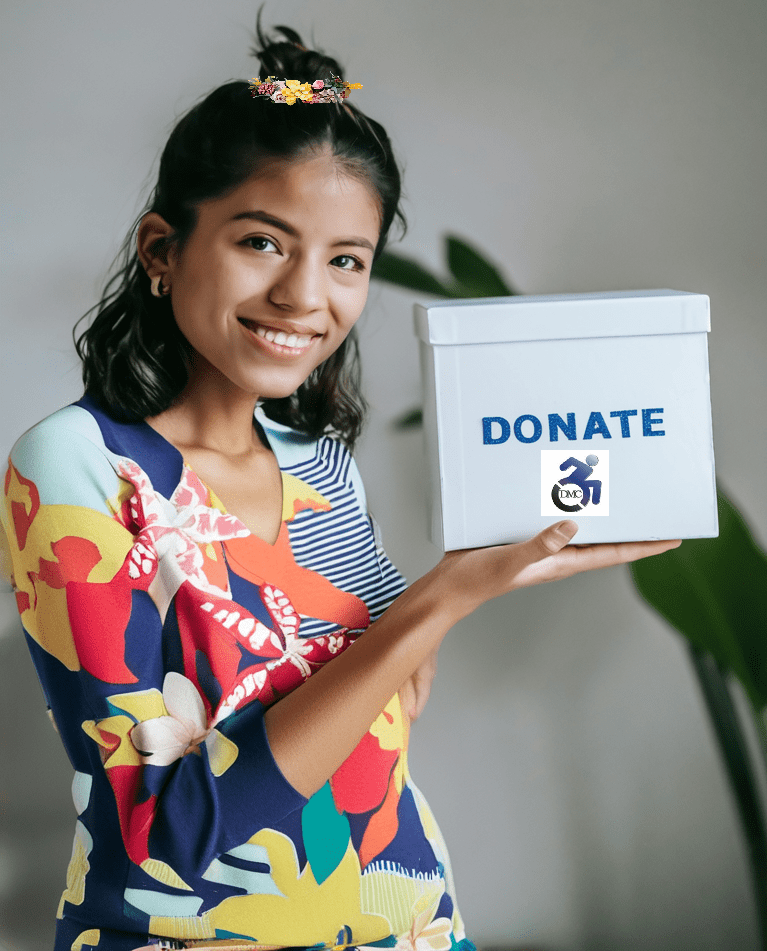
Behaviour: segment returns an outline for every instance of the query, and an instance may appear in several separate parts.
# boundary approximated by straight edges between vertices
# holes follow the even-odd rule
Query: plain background
[[[712,298],[711,368],[717,472],[763,542],[767,536],[765,410],[767,190],[767,7],[762,0],[431,0],[285,0],[266,4],[266,22],[290,24],[345,62],[358,105],[386,126],[406,167],[407,208],[411,226],[401,250],[441,268],[441,236],[453,231],[478,244],[526,294],[668,287],[707,293]],[[410,765],[450,844],[462,911],[470,934],[479,944],[567,951],[752,951],[756,942],[744,847],[682,641],[640,603],[625,569],[612,570],[509,596],[486,606],[447,638],[430,704],[414,732]],[[79,373],[70,338],[72,324],[97,298],[103,276],[152,182],[150,170],[175,118],[215,84],[257,73],[247,54],[257,4],[243,0],[42,0],[21,4],[6,0],[2,6],[2,160],[4,173],[2,451],[29,425],[80,394]],[[0,939],[17,951],[48,950],[74,829],[70,769],[50,727],[18,627],[12,596],[5,593],[0,608],[0,696],[3,731],[0,848]],[[420,433],[394,433],[390,421],[420,399],[416,349],[411,327],[412,296],[375,285],[361,326],[371,421],[358,458],[389,553],[412,579],[439,558],[425,533],[424,476]]]

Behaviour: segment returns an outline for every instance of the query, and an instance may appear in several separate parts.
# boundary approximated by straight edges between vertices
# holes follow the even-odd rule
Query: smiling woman
[[[196,353],[184,399],[204,385],[209,398],[224,402],[288,397],[343,343],[361,313],[366,300],[374,251],[379,239],[380,220],[379,201],[369,185],[344,173],[327,147],[303,157],[267,165],[225,196],[200,203],[194,232],[179,251],[171,244],[166,255],[159,256],[152,250],[167,243],[173,231],[157,212],[143,217],[138,236],[140,259],[151,279],[157,275],[170,294],[177,325]]]
[[[260,536],[274,542],[279,529],[279,470],[273,452],[252,435],[253,404],[258,400],[290,398],[320,365],[340,349],[361,313],[366,300],[375,245],[379,241],[380,207],[371,186],[343,173],[327,147],[304,157],[266,165],[225,196],[200,203],[195,230],[179,250],[171,243],[172,229],[157,212],[145,215],[138,230],[139,256],[151,280],[158,279],[171,298],[175,322],[191,349],[188,382],[172,406],[147,421],[183,452],[185,459],[242,522]],[[154,249],[167,246],[168,252],[158,257]]]
[[[258,94],[254,99],[246,82],[232,82],[215,89],[177,123],[162,153],[157,184],[140,225],[138,256],[134,234],[125,241],[122,267],[110,283],[93,320],[76,343],[83,362],[85,387],[98,401],[127,422],[152,417],[166,410],[187,386],[193,355],[175,320],[180,288],[174,289],[159,279],[168,267],[183,266],[183,252],[208,206],[226,204],[231,220],[231,237],[240,237],[244,248],[276,256],[309,265],[307,241],[318,242],[319,234],[308,234],[304,217],[318,218],[320,196],[334,219],[348,199],[374,211],[374,222],[356,219],[324,236],[333,259],[348,251],[343,263],[336,261],[332,270],[351,270],[358,276],[357,286],[367,287],[371,261],[383,251],[394,219],[405,222],[400,207],[400,174],[385,130],[346,99],[336,102],[280,104]],[[364,404],[359,393],[356,338],[350,333],[296,389],[273,397],[265,407],[271,418],[319,437],[330,426],[351,449],[361,429]],[[343,75],[338,62],[297,44],[295,32],[283,29],[281,41],[271,42],[259,32],[261,75],[280,76],[302,75],[323,81]],[[246,195],[232,202],[232,194],[256,182],[260,202],[286,184],[291,188],[291,201],[304,203],[295,221]],[[282,324],[287,335],[286,310],[282,307]],[[294,330],[298,336],[306,332],[300,322]],[[280,304],[280,287],[271,296]],[[159,296],[151,294],[152,280]]]
[[[11,452],[3,517],[19,611],[44,693],[75,771],[73,790],[78,816],[75,846],[58,914],[55,951],[135,951],[142,946],[336,949],[372,946],[410,951],[473,951],[457,908],[448,855],[437,825],[407,768],[408,730],[428,699],[437,650],[451,627],[485,601],[515,589],[660,552],[674,543],[568,548],[575,524],[559,522],[524,544],[448,554],[409,589],[381,549],[350,450],[362,424],[352,331],[366,301],[371,266],[398,214],[400,179],[386,132],[342,99],[275,101],[236,81],[216,89],[179,121],[164,149],[156,192],[126,247],[126,260],[78,341],[86,393],[24,434]],[[303,47],[297,34],[282,26],[275,42],[259,34],[262,73],[347,90],[338,63]]]

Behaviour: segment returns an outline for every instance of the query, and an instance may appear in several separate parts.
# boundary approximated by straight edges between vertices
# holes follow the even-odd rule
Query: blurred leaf
[[[754,886],[762,948],[767,950],[767,814],[761,809],[758,774],[759,770],[752,756],[746,731],[726,678],[711,654],[688,645],[692,664],[711,719],[711,724],[723,758],[744,833]],[[759,728],[760,720],[758,714],[753,720],[763,741],[762,732]]]
[[[517,295],[517,291],[510,286],[498,269],[477,250],[455,235],[448,235],[445,239],[445,251],[452,280],[444,280],[434,275],[425,267],[413,259],[391,252],[384,252],[373,266],[371,278],[403,288],[421,293],[452,299],[510,296]]]
[[[446,240],[446,253],[449,270],[458,283],[466,292],[455,296],[470,297],[487,297],[510,296],[516,293],[506,282],[497,268],[488,261],[476,250],[454,235],[447,235]]]
[[[449,297],[453,296],[452,292],[437,278],[432,275],[429,271],[417,262],[409,258],[389,252],[384,252],[373,265],[372,278],[407,289],[419,292],[442,297]]]
[[[734,505],[720,490],[718,497],[720,534],[718,539],[693,539],[684,541],[680,548],[634,563],[632,571],[640,595],[699,650],[710,652],[722,670],[731,672],[739,679],[757,711],[767,706],[767,558],[754,542],[744,521]]]
[[[392,424],[396,430],[407,430],[421,426],[423,421],[423,414],[421,408],[417,407],[407,411],[394,419]]]

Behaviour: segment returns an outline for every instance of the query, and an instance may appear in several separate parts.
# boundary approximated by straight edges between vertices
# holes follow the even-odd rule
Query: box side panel
[[[433,348],[422,340],[419,343],[423,404],[423,427],[424,449],[427,467],[427,506],[428,534],[433,543],[444,550],[444,541],[442,529],[442,497],[439,446],[437,427],[435,370]]]
[[[446,547],[484,545],[523,540],[563,517],[572,517],[580,525],[577,539],[580,543],[684,537],[709,537],[717,533],[706,333],[552,342],[540,341],[435,349],[453,353],[460,366],[461,402],[439,390],[438,405],[448,400],[453,412],[442,414],[440,441],[459,430],[450,416],[459,411],[463,441],[461,472],[461,516],[466,528],[459,545],[445,537]],[[585,505],[576,513],[543,514],[557,478],[544,486],[544,451],[562,451],[562,480],[579,471],[568,459],[577,459],[585,468],[589,455],[598,458],[588,479],[604,483],[602,501]],[[452,514],[455,468],[445,470],[442,446],[445,522]],[[598,479],[601,471],[610,479]]]
[[[438,436],[440,481],[442,540],[444,551],[467,547],[467,487],[465,460],[468,447],[463,406],[465,397],[462,353],[455,348],[432,348],[435,372],[436,412],[436,431]]]
[[[708,487],[708,495],[711,500],[711,523],[708,529],[698,537],[719,537],[719,528],[715,463],[715,456],[713,436],[713,423],[710,393],[710,376],[708,346],[708,338],[706,334],[700,334],[697,344],[700,351],[698,359],[705,379],[704,387],[706,398],[701,400],[705,403],[705,409],[701,410],[707,422],[708,444],[711,461],[710,472],[710,481]]]

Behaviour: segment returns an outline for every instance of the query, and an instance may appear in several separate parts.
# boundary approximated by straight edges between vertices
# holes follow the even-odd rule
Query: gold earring
[[[158,298],[164,297],[169,293],[170,289],[169,287],[166,288],[162,283],[162,275],[156,275],[150,279],[151,291],[152,295]]]

